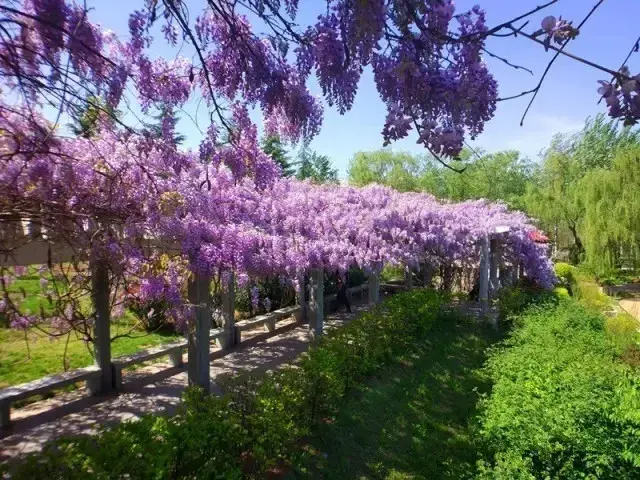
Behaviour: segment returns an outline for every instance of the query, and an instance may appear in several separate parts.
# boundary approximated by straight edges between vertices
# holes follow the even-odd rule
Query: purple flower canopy
[[[198,63],[178,56],[172,59],[150,57],[151,33],[157,21],[167,43],[177,45],[180,11],[158,15],[153,1],[129,15],[129,36],[125,42],[91,22],[89,13],[74,2],[62,0],[17,0],[2,8],[8,33],[0,38],[0,215],[10,223],[29,218],[42,225],[52,241],[65,242],[80,251],[107,261],[127,295],[137,292],[143,299],[165,300],[177,319],[185,317],[183,285],[192,272],[227,275],[232,270],[243,283],[251,276],[278,275],[292,279],[312,268],[345,270],[353,265],[375,273],[385,264],[449,264],[477,266],[479,259],[478,241],[504,226],[505,256],[524,265],[529,278],[548,288],[556,280],[544,248],[530,239],[535,227],[525,215],[484,200],[449,204],[424,193],[402,193],[377,185],[359,188],[281,180],[279,167],[259,148],[258,129],[248,114],[256,106],[263,114],[265,131],[293,142],[311,139],[321,129],[322,105],[308,90],[305,82],[314,71],[327,103],[342,112],[352,107],[363,67],[371,66],[378,92],[388,111],[382,133],[386,143],[402,138],[415,128],[420,143],[437,155],[457,155],[466,137],[476,137],[496,110],[497,84],[481,58],[486,28],[484,11],[477,7],[457,14],[452,0],[421,2],[417,13],[381,0],[362,2],[332,0],[316,24],[294,37],[295,48],[287,55],[287,45],[276,45],[252,31],[248,18],[234,11],[220,16],[207,7],[194,21],[190,41],[200,55]],[[197,152],[179,150],[174,141],[174,124],[164,120],[160,136],[124,127],[107,112],[132,101],[144,115],[160,104],[171,114],[198,96],[210,107],[211,119]],[[60,112],[73,116],[86,110],[88,92],[103,99],[91,138],[66,138],[41,113],[40,105],[57,104]],[[627,77],[624,84],[603,84],[602,91],[612,111],[637,117],[639,81]],[[545,19],[546,34],[555,41],[573,33],[566,21]],[[295,16],[297,0],[285,0],[282,4],[288,16]],[[69,282],[90,289],[89,278],[79,273]],[[65,326],[74,316],[61,307],[57,323]],[[31,325],[30,318],[16,317],[16,325]],[[468,41],[449,41],[452,30]]]

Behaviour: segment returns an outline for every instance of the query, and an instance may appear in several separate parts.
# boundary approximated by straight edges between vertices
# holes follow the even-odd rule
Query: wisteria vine
[[[189,324],[183,285],[195,271],[220,279],[233,270],[241,281],[257,276],[281,275],[293,280],[312,267],[344,270],[354,265],[375,272],[386,262],[413,265],[458,263],[474,266],[478,260],[478,241],[499,226],[508,226],[506,254],[522,263],[530,277],[545,287],[555,280],[544,250],[529,238],[535,228],[524,215],[481,201],[452,204],[439,202],[425,194],[401,194],[377,185],[363,189],[282,181],[278,167],[260,150],[257,127],[249,116],[252,108],[262,111],[264,131],[292,142],[310,139],[321,130],[322,102],[308,91],[307,81],[315,73],[326,104],[343,113],[352,107],[364,68],[372,69],[378,92],[388,111],[381,135],[387,144],[416,132],[419,143],[439,159],[458,156],[467,138],[475,138],[495,112],[499,88],[482,57],[487,54],[519,67],[487,50],[487,38],[521,35],[560,55],[566,55],[611,75],[599,88],[612,116],[632,125],[640,118],[640,79],[625,66],[637,42],[619,69],[611,70],[570,54],[565,48],[601,2],[578,25],[547,14],[536,31],[527,30],[529,19],[558,2],[552,0],[498,26],[489,26],[482,7],[457,12],[453,0],[330,0],[314,25],[297,26],[298,0],[208,0],[195,17],[181,0],[145,0],[129,15],[127,41],[94,23],[86,6],[71,0],[10,0],[0,3],[0,254],[11,255],[16,246],[16,227],[27,219],[38,230],[24,242],[42,240],[74,249],[78,260],[65,265],[48,264],[41,274],[43,294],[53,299],[49,311],[23,314],[6,292],[15,272],[3,269],[0,308],[17,327],[35,326],[43,317],[60,332],[83,325],[85,338],[90,338],[91,316],[82,303],[91,287],[85,263],[107,262],[111,273],[114,316],[137,302],[160,303],[177,324]],[[177,147],[172,115],[193,99],[202,99],[211,115],[196,153]],[[98,113],[90,136],[68,136],[59,128],[63,118],[81,119],[89,107]],[[139,112],[144,116],[160,107],[166,114],[159,135],[128,121]],[[189,56],[155,57],[153,45],[163,41]],[[262,24],[255,30],[248,19],[257,17]],[[125,119],[115,113],[120,108],[128,109]],[[539,86],[522,94],[536,96]]]

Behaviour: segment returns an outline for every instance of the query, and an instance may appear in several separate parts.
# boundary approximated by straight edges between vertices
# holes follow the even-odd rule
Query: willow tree
[[[599,273],[605,273],[620,268],[627,261],[636,269],[640,256],[640,147],[635,147],[618,151],[610,169],[595,169],[586,174],[579,183],[584,209],[584,219],[582,227],[587,262]]]
[[[348,172],[348,177],[350,185],[361,186],[376,183],[388,186],[402,192],[419,190],[418,180],[421,173],[421,160],[407,152],[395,152],[389,149],[381,149],[376,151],[355,153],[350,162]]]
[[[553,147],[553,144],[546,154],[541,167],[536,174],[535,178],[527,190],[525,202],[527,212],[537,218],[546,231],[553,231],[557,245],[558,229],[566,228],[572,239],[572,244],[570,248],[570,258],[573,263],[578,263],[582,258],[584,251],[583,243],[579,233],[583,215],[583,209],[579,195],[578,184],[581,177],[581,167],[576,158]]]

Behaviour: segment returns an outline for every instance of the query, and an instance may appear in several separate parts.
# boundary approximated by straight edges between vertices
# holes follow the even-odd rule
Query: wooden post
[[[490,242],[490,295],[492,298],[496,296],[499,289],[499,266],[501,259],[501,251],[500,244],[498,239],[491,239]]]
[[[369,300],[369,305],[376,305],[379,301],[379,292],[380,288],[379,274],[373,272],[369,274],[368,281],[369,286],[368,290]]]
[[[321,268],[311,270],[310,281],[311,279],[311,295],[309,309],[309,332],[316,338],[323,334],[324,310],[324,270]]]
[[[479,278],[479,299],[482,312],[485,313],[488,311],[489,285],[489,242],[487,237],[485,237],[480,240],[480,255]]]
[[[106,393],[113,389],[114,386],[111,359],[110,316],[110,300],[109,271],[108,266],[104,260],[93,260],[90,265],[92,290],[92,300],[95,311],[94,342],[95,352],[95,363],[101,369],[100,379],[93,393]]]
[[[413,287],[413,274],[412,270],[410,266],[406,265],[404,271],[404,278],[405,286],[406,290],[411,290]]]
[[[306,288],[305,275],[301,273],[298,277],[298,281],[299,289],[296,293],[296,297],[297,305],[300,306],[300,311],[296,314],[296,318],[297,322],[302,323],[308,320],[308,304],[306,294]]]
[[[235,278],[233,272],[229,272],[225,277],[223,274],[222,288],[221,292],[222,298],[222,310],[224,335],[220,339],[221,349],[226,350],[233,347],[236,343],[235,310]]]
[[[194,323],[190,328],[188,340],[188,379],[189,385],[197,385],[202,387],[206,392],[210,391],[209,357],[210,351],[210,344],[209,333],[211,326],[210,293],[209,294],[210,278],[207,276],[195,273],[188,283],[188,296],[189,302],[192,306]]]

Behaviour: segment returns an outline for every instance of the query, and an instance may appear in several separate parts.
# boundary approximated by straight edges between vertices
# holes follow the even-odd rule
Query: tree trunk
[[[569,252],[571,262],[575,264],[579,263],[582,259],[584,255],[584,247],[582,242],[577,232],[577,229],[575,225],[569,225],[568,227],[574,239],[574,244],[570,250],[570,254]]]

